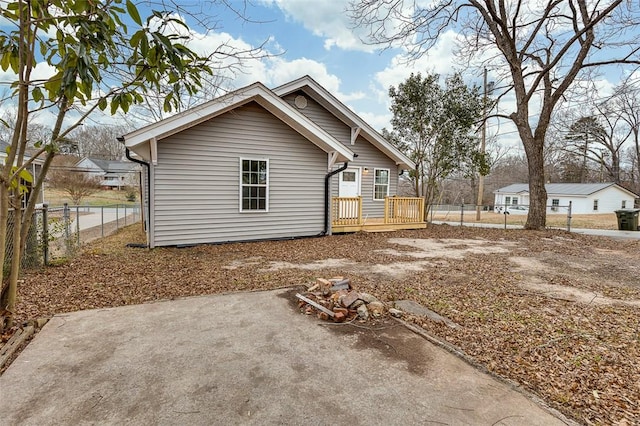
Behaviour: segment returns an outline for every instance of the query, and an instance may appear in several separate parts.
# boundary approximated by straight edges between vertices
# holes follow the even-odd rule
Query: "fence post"
[[[65,232],[65,237],[66,255],[69,256],[70,254],[70,215],[68,203],[64,203],[63,208],[63,220]]]
[[[104,238],[104,206],[101,206],[101,237]]]
[[[43,262],[46,267],[49,262],[49,242],[48,219],[48,204],[44,203],[42,212],[43,218],[42,238],[43,242]]]
[[[124,204],[124,226],[128,225],[127,224],[127,206],[128,205]]]
[[[76,244],[79,248],[80,244],[80,223],[79,206],[76,206],[76,226],[77,236],[76,240],[77,244]]]
[[[118,215],[119,211],[118,212],[119,204],[116,204],[116,229],[119,229],[119,219]]]
[[[571,230],[572,209],[572,201],[569,201],[568,213],[567,218],[567,231],[570,232]]]
[[[506,231],[507,227],[507,215],[509,215],[510,214],[507,209],[507,205],[505,203],[504,212],[503,210],[504,220],[504,228]]]
[[[461,209],[460,221],[460,225],[463,226],[464,214],[464,200],[462,200]]]

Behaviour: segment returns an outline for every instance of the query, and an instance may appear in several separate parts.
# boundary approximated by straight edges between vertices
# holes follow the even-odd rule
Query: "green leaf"
[[[115,115],[120,105],[120,94],[118,94],[114,96],[111,101],[111,107],[110,109],[111,115]]]
[[[35,102],[39,102],[43,100],[44,99],[44,95],[43,95],[40,87],[35,87],[34,89],[33,87],[32,93],[33,101]]]
[[[33,177],[30,172],[25,169],[22,169],[19,174],[19,176],[22,180],[26,182],[31,183],[33,182]]]
[[[130,16],[136,24],[142,26],[142,21],[138,11],[135,5],[131,0],[127,0],[126,5],[127,10]]]

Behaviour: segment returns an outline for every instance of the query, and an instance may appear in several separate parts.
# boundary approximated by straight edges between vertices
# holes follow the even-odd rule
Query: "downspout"
[[[326,174],[325,179],[325,201],[324,224],[324,229],[320,235],[327,235],[329,231],[330,202],[330,194],[329,190],[330,182],[331,177],[347,169],[349,163],[345,162],[343,166]]]
[[[148,162],[134,158],[131,156],[129,148],[125,148],[125,155],[127,159],[133,162],[140,164],[146,168],[146,177],[147,175],[146,184],[147,185],[146,192],[147,196],[146,211],[146,220],[150,222],[150,204],[148,199],[151,195],[150,190],[150,177],[151,179],[150,170],[150,166]],[[122,143],[124,143],[124,137],[117,137],[117,140]],[[145,231],[148,231],[147,227],[147,223],[148,222],[144,221]]]

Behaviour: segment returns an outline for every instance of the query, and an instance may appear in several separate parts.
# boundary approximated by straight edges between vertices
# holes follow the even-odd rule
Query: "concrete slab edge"
[[[35,326],[30,325],[15,333],[3,347],[2,353],[0,357],[0,369],[8,365],[18,351],[20,349],[25,346],[29,339],[34,335],[35,331]]]
[[[503,377],[489,370],[483,365],[479,363],[457,347],[437,337],[430,334],[425,330],[399,318],[392,318],[407,327],[406,328],[445,350],[451,353],[473,367],[510,387],[510,388],[523,395],[550,413],[569,426],[579,426],[582,424],[577,421],[568,417],[567,415],[552,407],[545,401],[537,395],[532,392],[527,390],[513,380]]]

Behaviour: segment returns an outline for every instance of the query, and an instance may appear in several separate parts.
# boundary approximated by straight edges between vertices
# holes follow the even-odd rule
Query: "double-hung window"
[[[384,200],[389,193],[389,177],[390,173],[389,169],[375,169],[374,174],[374,200]]]
[[[240,211],[268,211],[268,168],[269,164],[268,160],[264,159],[257,160],[253,159],[241,159],[241,194]]]

